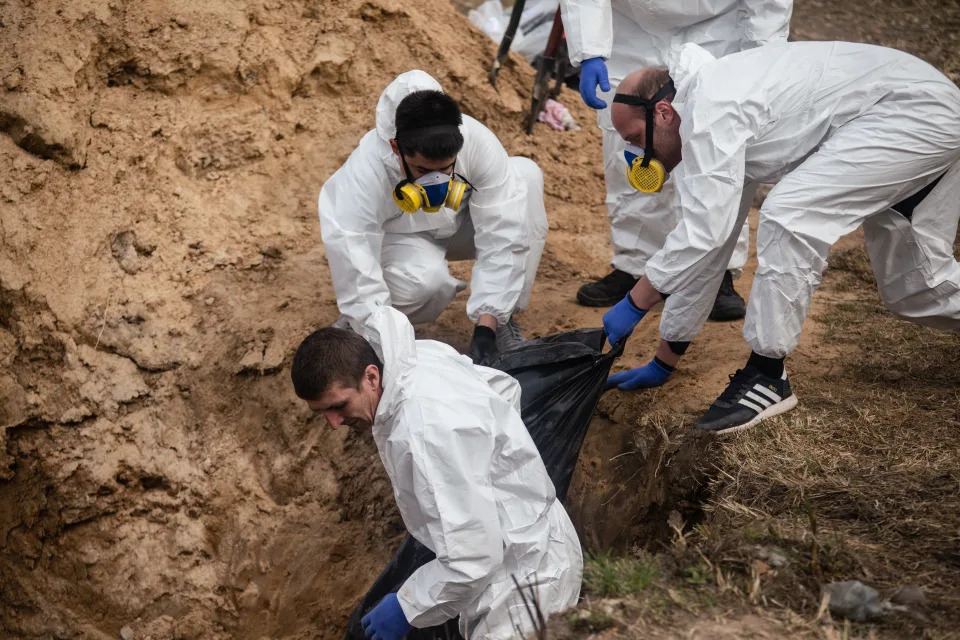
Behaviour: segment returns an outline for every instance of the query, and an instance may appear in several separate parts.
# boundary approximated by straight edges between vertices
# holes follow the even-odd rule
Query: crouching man
[[[357,330],[379,306],[394,306],[415,323],[432,323],[467,284],[449,274],[448,261],[475,259],[466,311],[475,326],[469,354],[479,365],[491,362],[497,353],[517,346],[523,339],[511,315],[527,307],[547,233],[542,171],[531,159],[509,156],[495,135],[477,120],[461,114],[457,101],[443,93],[438,82],[423,71],[413,70],[400,75],[383,91],[376,108],[376,128],[367,133],[342,167],[325,182],[318,201],[321,231],[341,315]]]
[[[582,556],[579,541],[521,417],[519,383],[505,373],[476,365],[447,345],[430,340],[415,340],[412,326],[404,315],[390,307],[379,307],[361,329],[361,334],[333,327],[316,330],[299,345],[291,370],[295,391],[312,410],[323,415],[331,427],[371,428],[406,528],[413,537],[436,553],[436,559],[417,570],[396,593],[387,596],[361,620],[367,636],[387,640],[403,638],[411,629],[438,625],[460,615],[460,632],[469,640],[513,638],[515,622],[526,632],[533,628],[512,577],[522,585],[537,582],[540,606],[545,616],[576,605],[581,584]]]

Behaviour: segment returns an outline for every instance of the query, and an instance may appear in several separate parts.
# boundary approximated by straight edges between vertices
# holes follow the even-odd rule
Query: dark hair
[[[652,68],[640,78],[633,94],[644,100],[649,100],[662,88],[672,80],[666,68]],[[666,98],[669,103],[673,100],[673,94]]]
[[[400,150],[405,156],[412,156],[418,153],[431,160],[441,160],[457,155],[462,148],[464,140],[459,128],[462,123],[462,116],[457,102],[445,93],[435,90],[422,90],[408,94],[398,105],[395,116],[396,128],[396,140]]]
[[[382,364],[368,341],[352,331],[331,327],[317,330],[303,340],[296,351],[291,370],[291,377],[297,396],[305,400],[315,400],[335,383],[354,388],[358,388],[368,365],[374,364],[383,374]]]

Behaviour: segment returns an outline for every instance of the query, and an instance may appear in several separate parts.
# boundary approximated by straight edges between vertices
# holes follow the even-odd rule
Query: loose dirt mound
[[[473,114],[497,130],[513,152],[535,157],[546,168],[553,216],[559,197],[574,214],[599,192],[599,142],[592,126],[575,135],[539,130],[536,141],[519,133],[533,73],[517,59],[501,74],[499,94],[487,84],[485,67],[495,48],[444,0],[181,2],[0,2],[0,163],[0,411],[0,636],[115,638],[125,624],[142,637],[336,637],[347,613],[389,555],[402,529],[369,434],[329,430],[294,401],[284,365],[305,333],[336,318],[335,302],[319,239],[315,200],[320,186],[373,124],[375,99],[395,74],[418,66],[430,72]],[[461,302],[436,331],[462,342],[466,328]],[[583,259],[591,240],[563,248],[567,260]],[[585,109],[571,103],[577,118],[589,125]]]

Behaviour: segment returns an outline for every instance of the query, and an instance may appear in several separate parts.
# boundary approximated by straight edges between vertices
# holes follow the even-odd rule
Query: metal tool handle
[[[554,17],[553,25],[547,43],[546,48],[537,67],[537,73],[532,93],[530,111],[527,116],[526,127],[526,133],[531,133],[538,116],[551,92],[549,86],[550,74],[556,72],[556,59],[562,43],[564,34],[560,8],[558,7]]]
[[[496,87],[498,75],[503,62],[506,58],[508,54],[520,22],[525,2],[525,0],[516,0],[514,4],[509,22],[501,41],[492,67],[488,76],[490,82],[492,86]]]

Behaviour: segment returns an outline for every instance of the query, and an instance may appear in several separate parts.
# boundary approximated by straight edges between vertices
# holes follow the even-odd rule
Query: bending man
[[[514,622],[528,632],[532,626],[511,576],[524,585],[536,580],[543,615],[567,609],[577,603],[582,571],[580,543],[520,415],[520,387],[515,379],[497,370],[476,366],[443,343],[414,339],[413,327],[397,310],[384,306],[371,315],[362,330],[369,340],[344,329],[326,328],[312,333],[298,348],[291,372],[296,393],[311,409],[323,415],[332,427],[371,428],[407,531],[438,556],[415,572],[395,594],[390,594],[361,620],[368,637],[398,640],[413,628],[436,626],[459,615],[461,633],[469,640],[514,638]]]
[[[589,306],[610,306],[621,300],[643,274],[648,261],[661,247],[676,221],[663,213],[672,198],[673,185],[668,181],[661,192],[640,193],[636,190],[625,175],[623,160],[625,143],[614,128],[607,102],[626,74],[642,67],[664,65],[667,51],[686,43],[699,44],[714,56],[719,57],[765,45],[787,42],[793,0],[701,0],[697,2],[654,2],[650,0],[560,0],[571,62],[581,68],[580,89],[584,102],[598,111],[598,122],[602,135],[607,210],[614,253],[611,272],[599,281],[583,284],[577,294],[578,303]],[[745,223],[740,230],[739,240],[720,285],[710,318],[717,321],[729,321],[745,317],[745,303],[734,287],[734,281],[746,262],[749,248],[749,228]],[[741,206],[748,211],[756,191],[756,184],[747,183],[743,191]]]
[[[319,199],[321,232],[342,317],[337,326],[351,325],[357,330],[377,307],[390,305],[400,310],[414,323],[432,323],[467,284],[449,274],[447,260],[475,259],[466,314],[476,326],[469,351],[475,362],[490,362],[499,350],[508,350],[524,340],[511,316],[527,306],[547,233],[542,172],[532,160],[509,156],[493,133],[470,116],[462,116],[456,101],[442,92],[438,82],[421,70],[401,74],[383,92],[376,108],[376,128],[367,133],[343,166],[324,183]]]
[[[867,248],[883,302],[895,315],[931,327],[960,332],[960,267],[953,255],[960,205],[960,89],[929,64],[900,51],[868,45],[833,42],[787,43],[716,59],[694,44],[673,52],[667,69],[646,68],[632,74],[622,83],[613,108],[613,122],[625,140],[673,171],[679,223],[647,266],[646,273],[629,294],[603,317],[611,342],[629,333],[650,307],[666,297],[660,329],[663,339],[654,361],[644,367],[610,377],[623,390],[661,382],[681,357],[669,345],[690,341],[702,327],[711,306],[710,294],[722,277],[745,213],[737,210],[743,181],[777,182],[759,211],[758,267],[750,297],[743,334],[753,353],[696,427],[719,434],[748,427],[795,406],[783,360],[797,345],[801,328],[827,262],[828,250],[840,237],[863,225]]]

